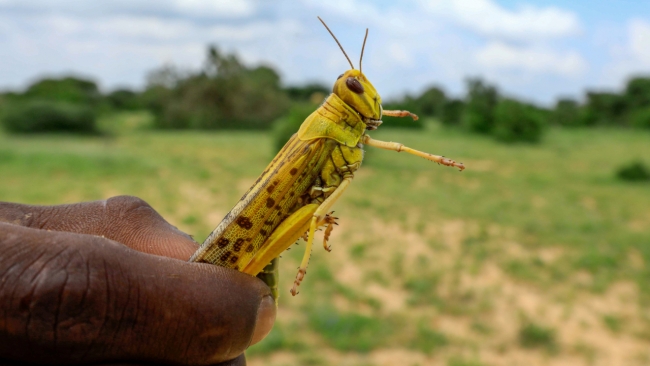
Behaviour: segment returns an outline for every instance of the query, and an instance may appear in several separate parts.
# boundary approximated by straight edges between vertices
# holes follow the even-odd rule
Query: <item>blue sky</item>
[[[122,86],[142,88],[147,71],[165,64],[173,64],[184,69],[200,68],[208,44],[214,44],[226,51],[235,52],[248,64],[269,63],[279,70],[286,85],[317,81],[330,84],[349,66],[332,39],[316,19],[317,14],[327,21],[356,65],[366,26],[370,31],[364,61],[364,71],[385,99],[421,91],[429,85],[439,85],[453,95],[461,95],[466,77],[480,76],[497,85],[503,93],[546,104],[552,103],[559,96],[582,96],[585,89],[620,89],[629,75],[650,74],[650,2],[629,0],[603,1],[432,0],[378,1],[354,0],[303,1],[225,0],[0,0],[0,90],[20,89],[39,76],[75,73],[92,77],[107,91]]]

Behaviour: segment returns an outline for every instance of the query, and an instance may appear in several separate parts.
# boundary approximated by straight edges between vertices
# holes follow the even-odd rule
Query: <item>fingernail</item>
[[[266,337],[271,330],[275,320],[276,314],[276,307],[274,299],[270,296],[265,296],[262,300],[258,309],[256,323],[250,345],[254,345]]]

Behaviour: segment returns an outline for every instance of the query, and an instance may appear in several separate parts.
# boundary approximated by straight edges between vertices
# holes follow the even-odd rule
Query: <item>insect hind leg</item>
[[[345,190],[354,177],[350,174],[345,176],[341,183],[331,195],[318,207],[314,213],[310,224],[309,233],[304,255],[292,288],[290,291],[293,296],[298,295],[298,288],[304,278],[311,254],[315,231],[319,223],[323,221],[327,215],[327,213],[331,207],[342,195]]]
[[[335,221],[339,218],[332,216],[333,212],[334,211],[332,211],[325,216],[322,221],[322,224],[327,226],[324,233],[323,244],[324,249],[328,251],[329,253],[332,250],[331,245],[328,245],[328,241],[332,231],[333,231],[334,227],[333,225],[337,225],[339,224]]]

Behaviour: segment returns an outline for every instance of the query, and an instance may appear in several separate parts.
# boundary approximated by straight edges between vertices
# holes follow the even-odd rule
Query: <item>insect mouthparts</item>
[[[384,122],[381,120],[377,120],[368,118],[364,118],[364,122],[367,126],[366,129],[369,130],[376,130],[378,126],[379,126]]]

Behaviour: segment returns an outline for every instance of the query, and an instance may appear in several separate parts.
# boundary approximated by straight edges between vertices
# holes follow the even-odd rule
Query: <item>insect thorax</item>
[[[321,138],[328,138],[336,141],[343,145],[350,147],[355,147],[364,133],[367,127],[358,113],[335,94],[330,94],[320,107],[309,116],[303,123],[298,132],[298,136],[301,140],[306,141]]]

